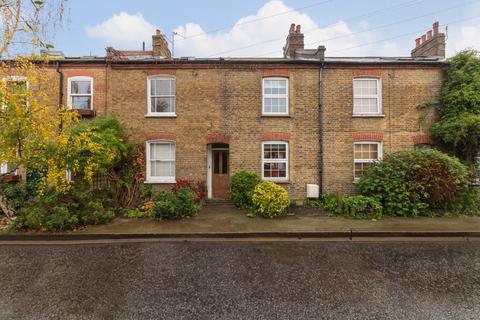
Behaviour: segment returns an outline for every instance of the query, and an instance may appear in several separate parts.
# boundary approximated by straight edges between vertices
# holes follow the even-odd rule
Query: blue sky
[[[388,55],[408,55],[414,44],[414,39],[430,28],[433,21],[439,20],[443,30],[448,22],[448,33],[447,52],[451,54],[466,47],[480,48],[480,1],[458,0],[453,1],[425,0],[394,0],[390,1],[370,0],[361,1],[335,0],[277,0],[265,1],[257,0],[227,1],[223,0],[195,1],[178,0],[174,1],[116,0],[68,0],[69,10],[68,18],[62,29],[57,32],[52,40],[57,50],[61,50],[69,56],[105,55],[104,47],[111,46],[118,49],[140,50],[144,40],[148,50],[151,46],[151,35],[157,27],[170,38],[174,30],[187,39],[176,36],[175,56],[195,56],[199,57],[218,56],[279,56],[291,22],[301,24],[305,34],[306,47],[315,47],[323,43],[327,48],[327,55],[333,56]],[[218,32],[202,34],[214,30]]]

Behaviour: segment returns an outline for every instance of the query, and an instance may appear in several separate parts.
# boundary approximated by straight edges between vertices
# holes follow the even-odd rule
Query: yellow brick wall
[[[324,116],[324,190],[328,192],[336,192],[351,193],[355,191],[355,186],[353,182],[353,142],[352,132],[380,132],[384,133],[383,144],[384,155],[390,152],[414,147],[413,137],[420,134],[428,133],[427,129],[421,127],[419,122],[420,112],[417,108],[420,104],[437,101],[440,93],[443,74],[440,66],[428,68],[424,67],[399,68],[386,67],[375,70],[380,73],[382,85],[382,104],[384,117],[358,118],[353,117],[353,84],[354,72],[360,68],[344,67],[329,68],[325,69]]]
[[[236,68],[180,69],[176,70],[176,118],[145,117],[147,110],[147,80],[149,69],[126,70],[113,68],[111,72],[112,112],[117,114],[131,140],[144,145],[148,132],[168,132],[176,134],[176,178],[198,180],[207,180],[207,148],[206,137],[211,134],[223,134],[229,137],[230,174],[243,170],[249,170],[261,175],[261,132],[283,132],[290,133],[289,150],[290,182],[282,184],[289,192],[292,198],[305,198],[305,183],[319,183],[319,142],[318,93],[318,69],[292,69],[290,73],[290,117],[262,117],[262,71],[257,68]]]

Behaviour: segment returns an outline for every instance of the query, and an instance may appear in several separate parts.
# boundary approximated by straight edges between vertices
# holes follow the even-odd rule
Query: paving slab
[[[219,206],[217,207],[207,207],[201,210],[198,216],[188,219],[173,221],[159,221],[152,219],[135,219],[117,218],[111,224],[93,226],[77,231],[77,233],[89,233],[93,234],[112,233],[144,234],[149,233],[280,233],[316,233],[329,232],[333,233],[402,232],[480,232],[480,217],[434,218],[421,217],[417,218],[403,218],[399,217],[385,218],[378,221],[354,219],[336,216],[329,216],[321,213],[315,214],[302,214],[288,215],[275,219],[267,219],[259,217],[253,218],[246,217],[245,211],[228,206]]]
[[[318,210],[300,210],[295,213],[274,219],[267,219],[260,217],[251,218],[246,216],[246,212],[229,205],[220,206],[204,207],[196,217],[181,220],[167,221],[161,221],[151,218],[139,219],[117,218],[110,223],[103,225],[91,226],[70,232],[62,233],[40,233],[36,232],[18,233],[0,233],[0,240],[12,241],[19,240],[67,240],[71,239],[86,240],[90,239],[147,238],[292,238],[344,238],[349,239],[371,237],[449,237],[480,238],[480,217],[432,218],[421,217],[415,218],[390,217],[375,221],[371,220],[351,219],[339,216],[329,216]]]

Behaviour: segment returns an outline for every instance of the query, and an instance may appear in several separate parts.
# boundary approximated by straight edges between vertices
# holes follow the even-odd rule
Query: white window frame
[[[284,116],[289,115],[289,80],[291,80],[287,77],[265,77],[263,78],[262,79],[262,115],[267,116]],[[265,112],[265,99],[268,98],[279,98],[280,94],[265,94],[265,81],[267,80],[285,80],[286,82],[286,92],[285,96],[286,100],[286,112]],[[281,95],[282,97],[283,99],[283,95]]]
[[[353,116],[379,116],[383,115],[382,104],[382,83],[381,78],[375,77],[353,77],[352,87],[353,99],[352,104],[353,108]],[[356,81],[371,81],[376,79],[377,85],[377,95],[363,95],[355,96],[354,87]],[[377,99],[377,112],[367,112],[355,113],[355,97],[360,99],[364,98]]]
[[[3,175],[8,173],[9,172],[8,167],[8,162],[2,162],[0,165],[0,174],[2,174]],[[13,171],[11,175],[18,175],[18,169],[14,170],[16,171]]]
[[[146,179],[145,183],[176,183],[176,142],[168,140],[151,140],[146,142]],[[150,158],[151,152],[151,144],[173,144],[175,148],[175,151],[173,159],[163,159],[159,161],[173,161],[174,163],[175,171],[174,176],[167,176],[163,177],[159,176],[151,176],[151,156]]]
[[[24,81],[26,84],[26,88],[28,92],[29,88],[29,83],[27,77],[21,76],[9,76],[2,78],[3,83],[4,81],[4,85],[7,85],[8,82],[17,82]],[[3,102],[1,106],[2,110],[7,106]],[[26,105],[27,109],[29,105],[28,99],[28,95],[27,97]]]
[[[2,174],[6,174],[8,171],[8,163],[6,162],[2,162],[0,166],[0,173]]]
[[[72,94],[71,90],[73,81],[90,81],[91,88],[90,97],[90,108],[84,110],[94,110],[94,86],[93,77],[85,76],[76,76],[72,77],[68,77],[68,84],[67,93],[68,97],[67,106],[71,109],[73,109],[73,101],[72,97],[75,96],[88,96],[88,94]],[[77,110],[81,110],[83,109],[79,109]]]
[[[355,174],[355,164],[358,163],[374,163],[381,160],[383,157],[383,143],[380,141],[357,141],[353,143],[353,172],[354,182],[359,181],[357,180],[361,177],[356,177]],[[355,156],[355,145],[364,145],[366,144],[368,145],[373,144],[377,145],[377,159],[356,159]]]
[[[165,75],[154,75],[156,76],[151,76],[147,77],[147,112],[146,116],[151,117],[176,117],[177,104],[176,97],[176,90],[177,86],[176,82],[176,78],[175,76]],[[167,79],[172,80],[173,78],[175,85],[175,90],[173,95],[158,95],[155,97],[173,98],[174,102],[174,111],[172,112],[152,112],[151,97],[152,99],[151,90],[151,80],[155,80],[158,79]]]
[[[264,141],[262,142],[261,153],[261,174],[262,180],[277,182],[288,181],[289,179],[289,142],[283,141]],[[284,144],[286,147],[286,158],[284,159],[265,159],[264,156],[264,148],[266,144]],[[264,174],[264,164],[266,163],[286,163],[286,177],[265,177]]]

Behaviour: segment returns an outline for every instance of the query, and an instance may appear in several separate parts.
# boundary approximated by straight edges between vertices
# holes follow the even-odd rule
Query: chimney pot
[[[293,22],[290,26],[289,33],[294,33],[295,31],[295,25]]]
[[[439,22],[437,21],[433,23],[433,35],[435,35],[439,33]]]
[[[415,39],[415,48],[411,51],[411,55],[413,58],[422,57],[430,57],[445,58],[445,45],[446,47],[445,38],[446,38],[444,33],[439,33],[439,22],[437,21],[433,23],[433,28],[419,38]]]
[[[152,47],[153,55],[158,56],[160,56],[164,58],[171,59],[171,53],[168,47],[168,43],[164,35],[163,36],[158,28],[155,33],[152,37]]]
[[[318,46],[317,50],[317,54],[316,54],[318,58],[320,61],[324,61],[325,59],[325,53],[326,49],[324,45],[319,45],[321,46]]]
[[[289,33],[286,40],[286,44],[283,49],[284,49],[284,57],[289,58],[295,58],[296,56],[296,50],[300,49],[304,49],[304,35],[301,31],[301,26],[293,23],[290,26]]]
[[[432,30],[431,30],[427,32],[427,40],[430,40],[432,37]]]

